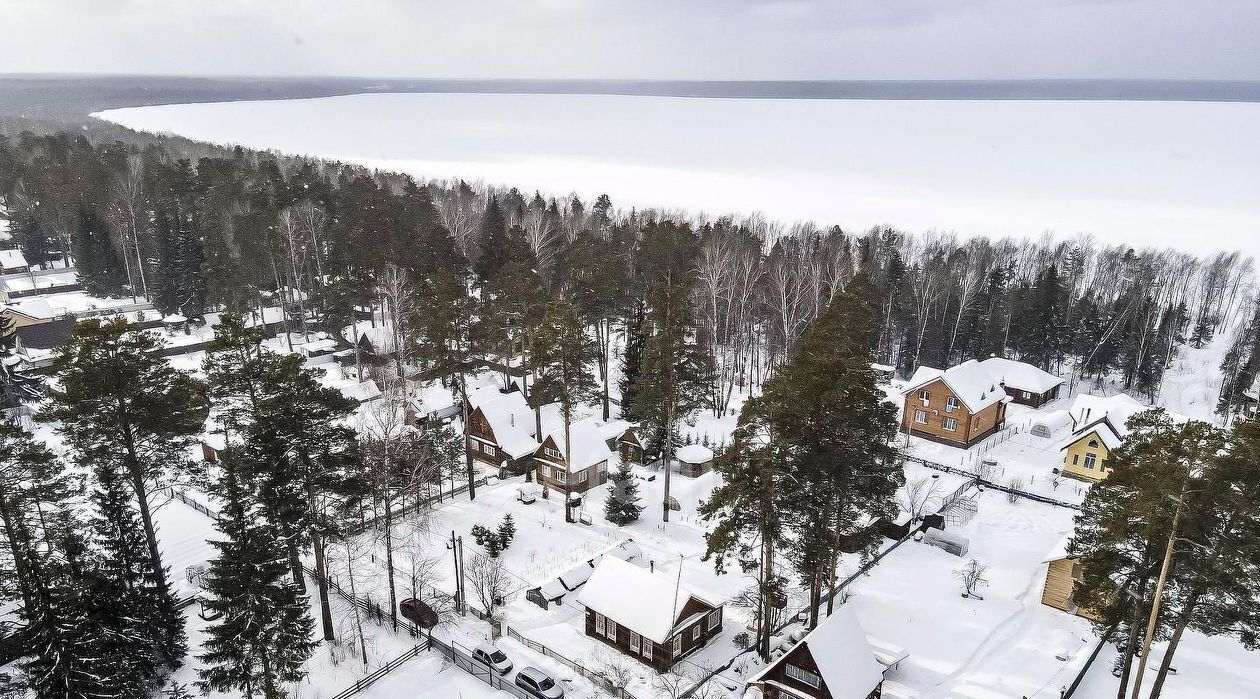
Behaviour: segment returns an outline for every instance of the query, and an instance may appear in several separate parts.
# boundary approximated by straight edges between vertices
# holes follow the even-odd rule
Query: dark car
[[[515,677],[515,684],[528,694],[539,699],[561,699],[564,695],[563,689],[556,683],[554,679],[539,669],[532,667],[525,667]]]

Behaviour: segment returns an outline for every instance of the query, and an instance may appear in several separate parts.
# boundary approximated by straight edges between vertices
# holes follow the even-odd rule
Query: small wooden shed
[[[678,462],[680,475],[691,477],[697,477],[712,470],[714,454],[709,448],[698,444],[691,444],[680,448],[675,455]]]

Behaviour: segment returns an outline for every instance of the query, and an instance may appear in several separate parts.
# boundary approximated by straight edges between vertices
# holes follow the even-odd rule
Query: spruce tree
[[[253,445],[246,445],[237,453],[226,454],[214,490],[222,505],[216,526],[223,538],[209,542],[217,551],[205,578],[204,589],[210,597],[203,606],[216,620],[207,628],[201,659],[205,667],[198,669],[202,691],[240,691],[249,696],[256,693],[267,699],[280,699],[287,696],[283,686],[303,677],[303,665],[315,648],[311,638],[313,627],[306,601],[289,578],[287,553],[275,526],[264,516],[255,485],[244,479],[242,465],[267,455],[255,452]]]
[[[498,528],[497,533],[501,544],[501,548],[505,549],[509,547],[515,535],[516,530],[513,517],[511,513],[507,513]]]
[[[606,501],[604,515],[607,520],[619,526],[624,526],[637,520],[644,508],[637,504],[639,499],[637,482],[628,463],[622,462],[616,471],[610,474],[611,486],[611,491]]]
[[[640,302],[635,305],[635,311],[626,323],[626,339],[621,366],[621,376],[618,383],[622,418],[633,421],[638,420],[638,407],[636,403],[637,383],[640,376],[644,343],[643,329],[646,313],[644,304]]]
[[[183,615],[175,608],[173,592],[165,581],[152,573],[161,565],[149,559],[143,528],[124,479],[112,463],[104,462],[96,468],[95,487],[92,497],[95,510],[91,519],[94,585],[90,601],[102,611],[98,617],[108,629],[115,663],[126,670],[136,696],[146,696],[160,675],[161,665],[177,667],[187,651]]]

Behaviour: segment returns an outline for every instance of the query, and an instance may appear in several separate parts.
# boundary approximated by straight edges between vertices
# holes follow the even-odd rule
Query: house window
[[[1072,465],[1078,465],[1079,463],[1080,457],[1080,453],[1076,453],[1072,455]]]
[[[549,457],[556,460],[563,460],[563,454],[559,450],[549,447],[544,447],[544,454]]]
[[[957,399],[953,396],[948,396],[946,403],[946,413],[952,412],[958,408],[958,404]]]
[[[691,631],[691,641],[694,642],[699,639],[701,631],[701,624],[696,624]]]
[[[582,483],[586,482],[587,478],[587,474],[586,469],[578,473],[576,479],[577,483]]]
[[[639,651],[640,636],[636,632],[630,631],[629,633],[629,648],[632,653],[638,653]]]
[[[640,652],[642,656],[649,659],[652,657],[653,647],[653,643],[649,640],[645,638],[641,638],[640,645]]]
[[[561,483],[565,483],[567,476],[566,472],[562,469],[557,467],[553,467],[553,477],[557,482]]]
[[[919,392],[919,397],[923,405],[929,405],[931,393],[927,390],[923,390]]]
[[[1085,468],[1092,470],[1095,468],[1096,458],[1096,454],[1092,452],[1088,452],[1085,456],[1084,463]]]
[[[606,636],[611,642],[615,644],[617,640],[617,632],[618,626],[615,622],[609,621],[606,624]]]
[[[914,422],[921,424],[927,424],[927,414],[925,410],[916,409],[914,416]]]
[[[708,629],[711,631],[715,630],[720,624],[721,617],[719,609],[710,612],[707,618]]]
[[[817,688],[821,688],[821,677],[815,673],[803,669],[789,663],[785,665],[785,671],[788,678],[807,684],[812,687]]]
[[[597,635],[605,635],[605,618],[601,615],[599,613],[595,613],[595,631]]]
[[[957,427],[957,422],[955,418],[945,417],[943,420],[943,426],[945,430],[950,431],[956,431]]]
[[[682,649],[682,639],[681,635],[674,637],[672,646],[672,651],[674,656],[680,656]]]
[[[482,443],[481,448],[482,452],[490,456],[494,456],[496,451],[495,446],[488,444]]]
[[[1096,440],[1090,440],[1088,444],[1089,448],[1098,448],[1099,444],[1100,443]]]

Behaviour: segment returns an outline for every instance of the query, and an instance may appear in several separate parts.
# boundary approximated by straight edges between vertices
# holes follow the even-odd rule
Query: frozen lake
[[[315,99],[172,105],[111,110],[97,116],[135,129],[176,134],[207,141],[327,157],[408,172],[420,178],[460,177],[551,193],[610,194],[616,206],[683,208],[712,215],[759,211],[778,221],[809,220],[857,231],[879,223],[916,231],[935,229],[967,235],[1036,235],[1049,230],[1064,238],[1088,231],[1103,242],[1171,246],[1199,253],[1238,248],[1260,255],[1260,103],[1077,101],[920,101],[735,99],[591,95],[451,94],[369,94]]]

